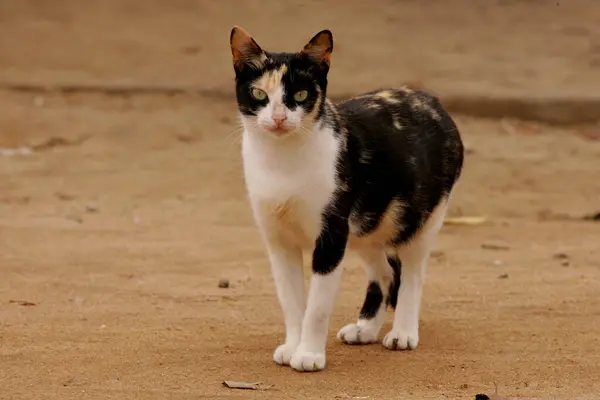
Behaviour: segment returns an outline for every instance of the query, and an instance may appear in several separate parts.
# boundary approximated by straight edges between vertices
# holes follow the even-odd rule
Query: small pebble
[[[472,147],[471,143],[465,142],[464,145],[464,150],[465,154],[471,154],[475,152],[473,146]]]
[[[66,201],[70,201],[75,199],[75,195],[70,194],[68,193],[60,192],[56,192],[55,195],[55,197],[61,200]]]
[[[84,299],[81,297],[75,297],[68,300],[73,303],[79,303],[77,304],[83,303]]]
[[[497,259],[495,260],[493,260],[492,263],[494,266],[501,266],[505,263],[501,260]]]
[[[229,288],[230,284],[230,282],[229,280],[224,278],[225,279],[220,279],[218,285],[219,288]]]
[[[583,217],[584,220],[599,221],[600,221],[600,212],[598,212],[596,213],[587,215]]]
[[[505,273],[500,275],[499,274],[498,279],[507,279],[509,277],[508,273]]]
[[[432,252],[431,250],[430,256],[433,258],[440,258],[445,256],[445,253],[443,251],[437,250],[433,250]]]
[[[81,224],[83,223],[83,218],[81,216],[77,215],[67,215],[66,218],[73,221],[78,223]]]
[[[98,212],[99,208],[97,205],[93,204],[88,204],[86,207],[86,211],[89,213],[94,213]]]
[[[45,98],[42,96],[35,96],[33,100],[34,105],[37,107],[43,107],[45,104]]]
[[[569,259],[569,256],[565,253],[557,253],[553,255],[553,257],[554,259],[565,260]]]
[[[561,264],[563,267],[567,267],[570,266],[570,261],[568,260],[563,260],[562,259]]]

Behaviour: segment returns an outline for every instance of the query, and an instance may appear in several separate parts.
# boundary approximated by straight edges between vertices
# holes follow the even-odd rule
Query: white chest
[[[336,187],[336,164],[338,148],[337,142],[333,135],[325,134],[297,143],[293,141],[263,141],[245,132],[243,146],[244,169],[246,184],[255,219],[263,234],[270,238],[284,241],[305,248],[312,248],[322,228],[322,213],[331,200]]]

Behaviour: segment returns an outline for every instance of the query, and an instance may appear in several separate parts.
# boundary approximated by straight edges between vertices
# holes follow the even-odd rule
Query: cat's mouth
[[[267,130],[272,133],[280,136],[286,134],[290,132],[290,129],[284,126],[271,126],[273,127],[268,127]]]

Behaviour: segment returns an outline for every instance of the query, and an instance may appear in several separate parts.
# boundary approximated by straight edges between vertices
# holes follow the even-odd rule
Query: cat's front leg
[[[339,286],[343,269],[340,263],[344,255],[348,237],[348,229],[347,220],[335,216],[325,221],[324,228],[316,242],[313,254],[312,269],[313,273],[310,283],[307,305],[302,326],[301,341],[289,364],[294,369],[300,371],[318,371],[324,369],[326,362],[326,345],[330,315],[333,309],[336,296]]]
[[[289,365],[291,358],[300,342],[305,305],[304,292],[304,286],[303,263],[302,252],[300,248],[274,239],[267,241],[267,247],[273,276],[280,305],[282,309],[284,316],[286,331],[285,343],[277,347],[273,355],[274,361],[281,365]]]

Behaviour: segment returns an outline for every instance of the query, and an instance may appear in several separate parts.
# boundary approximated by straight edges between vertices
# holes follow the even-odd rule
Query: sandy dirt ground
[[[493,393],[496,382],[500,393],[543,398],[600,399],[600,224],[578,217],[600,211],[600,142],[585,139],[583,126],[558,127],[508,120],[484,120],[455,115],[469,150],[449,215],[487,216],[485,224],[444,227],[429,266],[424,297],[420,348],[413,352],[390,352],[378,344],[360,347],[342,345],[335,340],[337,330],[357,317],[367,281],[354,258],[347,258],[345,275],[331,323],[327,370],[313,374],[300,374],[271,362],[272,351],[283,338],[283,324],[268,265],[244,195],[235,102],[190,96],[37,95],[0,91],[0,148],[30,148],[33,154],[0,156],[0,399],[438,399],[472,399],[476,393]],[[268,46],[300,46],[318,29],[330,27],[338,39],[331,78],[332,91],[347,92],[417,80],[441,92],[471,91],[586,94],[600,82],[600,8],[591,1],[555,1],[435,2],[428,8],[406,1],[327,3],[223,2],[161,1],[1,1],[0,6],[0,81],[50,84],[76,82],[166,83],[232,90],[227,38],[232,24],[244,25]],[[234,391],[220,386],[225,379],[263,382],[268,391]],[[231,288],[218,288],[221,278],[230,279]],[[390,314],[384,333],[392,327]]]

